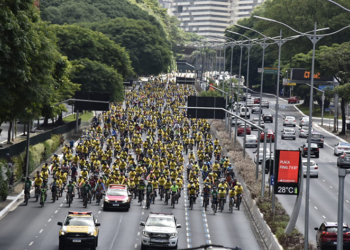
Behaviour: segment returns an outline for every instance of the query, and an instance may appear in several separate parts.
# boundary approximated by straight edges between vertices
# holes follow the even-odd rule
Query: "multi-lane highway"
[[[333,155],[333,147],[339,140],[334,136],[319,129],[314,126],[314,129],[321,132],[324,136],[325,143],[324,148],[320,148],[320,158],[310,158],[318,163],[319,171],[319,178],[311,178],[310,193],[310,206],[309,229],[309,240],[315,243],[315,238],[316,232],[313,227],[319,227],[323,221],[337,221],[338,187],[338,170],[336,165],[337,157]],[[279,120],[278,133],[276,139],[278,142],[278,149],[298,149],[307,140],[304,138],[299,138],[299,126],[295,127],[297,136],[296,140],[281,140],[280,133],[283,127],[283,116],[296,116],[298,126],[299,122],[299,118],[303,116],[294,108],[292,104],[288,104],[287,101],[280,99]],[[295,196],[283,195],[276,196],[290,216],[295,202]],[[296,225],[300,231],[304,233],[305,209],[305,198],[304,198]],[[345,193],[344,222],[350,223],[350,194],[346,192]],[[270,109],[264,109],[264,112],[269,112],[275,116],[275,98],[266,96],[263,101],[270,101]],[[265,123],[265,127],[269,129],[275,130],[275,123]],[[253,160],[255,149],[248,148],[247,152]],[[345,180],[345,187],[350,187],[350,175]],[[252,114],[251,119],[258,117],[258,114]],[[255,129],[251,134],[259,134]],[[243,135],[238,139],[242,143]],[[252,98],[259,95],[253,94]],[[319,124],[319,120],[313,122]],[[304,178],[304,185],[306,182],[306,178]],[[266,180],[268,180],[268,175],[266,175]],[[274,145],[271,146],[273,151]]]
[[[129,211],[103,211],[102,206],[97,205],[94,201],[88,205],[87,209],[83,208],[82,200],[75,198],[69,209],[63,197],[54,203],[49,200],[42,209],[31,197],[28,206],[20,205],[0,221],[0,249],[4,250],[39,249],[45,250],[54,249],[58,249],[58,237],[59,227],[56,223],[62,221],[69,211],[92,211],[96,218],[101,223],[98,249],[110,250],[115,249],[140,249],[141,237],[143,228],[139,225],[140,221],[144,221],[150,212],[156,212],[173,213],[182,227],[179,231],[179,243],[178,247],[182,249],[207,244],[218,244],[230,247],[240,246],[243,249],[255,250],[262,249],[259,245],[258,241],[252,229],[252,225],[248,218],[244,207],[239,211],[235,209],[232,214],[228,212],[227,205],[225,210],[214,215],[210,208],[206,213],[201,206],[201,198],[198,199],[192,210],[188,209],[188,202],[186,196],[183,191],[179,202],[173,210],[170,205],[166,205],[157,197],[154,206],[153,203],[148,211],[144,206],[144,203],[141,205],[134,200]],[[48,197],[51,198],[51,193],[48,191]],[[187,156],[186,155],[185,160],[187,164]],[[186,181],[184,186],[188,186]]]

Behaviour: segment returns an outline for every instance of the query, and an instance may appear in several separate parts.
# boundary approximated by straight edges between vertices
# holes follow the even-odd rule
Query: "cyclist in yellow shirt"
[[[236,186],[235,187],[236,196],[235,198],[236,208],[237,206],[237,200],[238,196],[240,198],[242,198],[243,194],[243,187],[242,187],[240,182],[237,182]]]

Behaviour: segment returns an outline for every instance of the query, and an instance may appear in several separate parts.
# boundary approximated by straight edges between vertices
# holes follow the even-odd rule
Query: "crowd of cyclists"
[[[166,204],[170,203],[174,207],[179,200],[182,190],[186,190],[185,196],[189,201],[191,210],[199,195],[203,196],[202,206],[206,209],[211,199],[214,214],[218,208],[222,212],[228,196],[230,212],[235,205],[238,209],[243,193],[243,188],[236,179],[230,159],[222,154],[222,148],[218,139],[213,137],[210,131],[210,121],[203,119],[187,118],[186,110],[179,107],[186,106],[188,96],[197,95],[193,86],[179,85],[170,80],[166,81],[157,79],[133,88],[131,92],[125,92],[125,102],[111,104],[109,111],[102,112],[93,117],[91,128],[83,130],[83,135],[76,143],[72,139],[63,148],[63,156],[53,155],[51,165],[46,163],[36,174],[33,183],[28,177],[24,184],[26,203],[30,196],[30,188],[34,186],[36,202],[40,199],[42,207],[47,197],[47,190],[51,191],[51,198],[53,202],[64,196],[66,190],[66,202],[70,205],[75,197],[82,200],[85,207],[94,200],[99,204],[110,184],[118,184],[127,185],[133,199],[137,199],[140,204],[145,200],[147,208],[158,198]],[[50,174],[53,178],[51,183],[48,182]]]

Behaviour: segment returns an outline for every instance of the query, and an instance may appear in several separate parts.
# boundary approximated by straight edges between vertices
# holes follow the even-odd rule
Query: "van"
[[[248,107],[241,107],[240,110],[240,117],[242,117],[246,119],[250,119],[250,108]]]

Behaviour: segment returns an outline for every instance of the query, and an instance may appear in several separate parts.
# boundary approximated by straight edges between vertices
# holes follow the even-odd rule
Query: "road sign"
[[[332,85],[319,85],[318,88],[319,89],[323,91],[328,88],[330,89],[334,89],[334,86]]]
[[[325,108],[324,111],[329,112],[331,110],[329,108]]]
[[[274,175],[271,175],[270,179],[271,177],[271,185],[273,186],[275,182],[274,177]]]
[[[275,171],[277,178],[276,182],[274,186],[275,194],[295,195],[299,195],[300,172],[302,167],[300,154],[300,150],[277,150],[276,154],[276,158]]]
[[[285,78],[284,77],[282,82],[284,86],[296,86],[296,83],[292,83],[288,81],[290,81],[290,79]]]
[[[264,70],[264,74],[276,74],[278,73],[278,69],[277,68],[273,68],[265,67]],[[258,73],[262,73],[262,68],[258,68]]]

